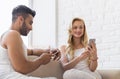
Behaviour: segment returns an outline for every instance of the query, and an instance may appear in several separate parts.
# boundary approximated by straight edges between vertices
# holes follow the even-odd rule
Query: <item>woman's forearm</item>
[[[98,64],[97,60],[90,60],[90,62],[89,66],[90,70],[94,72],[96,69]]]
[[[77,57],[67,63],[63,64],[64,71],[65,70],[67,70],[72,68],[76,66],[75,65],[79,63],[81,60],[81,58],[79,57]]]

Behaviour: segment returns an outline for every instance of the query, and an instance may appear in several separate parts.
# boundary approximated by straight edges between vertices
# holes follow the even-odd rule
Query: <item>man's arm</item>
[[[15,71],[25,74],[35,70],[36,69],[41,65],[46,64],[50,61],[51,57],[51,55],[47,53],[45,53],[43,54],[33,61],[29,61],[25,58],[24,53],[23,42],[21,38],[19,33],[16,31],[12,31],[14,30],[11,31],[4,36],[4,43],[8,51],[8,55],[10,59],[10,61]]]
[[[50,53],[50,49],[27,49],[28,56],[29,55],[34,55],[39,56],[44,53]]]

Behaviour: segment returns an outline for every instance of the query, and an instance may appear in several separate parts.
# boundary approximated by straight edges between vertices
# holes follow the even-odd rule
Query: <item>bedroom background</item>
[[[50,46],[54,48],[55,47],[59,47],[64,44],[67,44],[67,31],[72,19],[75,17],[79,17],[84,19],[86,24],[88,34],[89,38],[96,38],[96,43],[98,50],[98,55],[99,57],[98,64],[99,62],[98,69],[120,69],[120,40],[119,42],[120,36],[120,1],[118,0],[2,0],[0,4],[1,15],[0,16],[0,35],[8,28],[9,28],[11,21],[11,12],[14,6],[18,5],[19,4],[23,4],[28,6],[36,10],[37,14],[34,19],[33,27],[33,31],[30,33],[28,37],[23,37],[26,45],[29,47],[40,48],[47,48]]]

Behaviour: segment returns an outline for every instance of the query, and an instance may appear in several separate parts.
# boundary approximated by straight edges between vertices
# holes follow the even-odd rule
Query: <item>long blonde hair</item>
[[[70,59],[73,59],[74,57],[74,53],[73,40],[73,36],[71,34],[72,29],[73,25],[73,24],[75,21],[79,21],[83,22],[84,26],[84,31],[83,35],[80,39],[81,43],[84,47],[86,47],[88,43],[88,38],[86,30],[86,27],[84,21],[80,18],[74,18],[72,21],[71,27],[70,25],[68,32],[69,34],[68,40],[68,44],[67,51],[66,52],[70,55]]]

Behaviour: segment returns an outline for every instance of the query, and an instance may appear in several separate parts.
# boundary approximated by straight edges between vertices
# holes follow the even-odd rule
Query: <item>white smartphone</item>
[[[89,47],[93,47],[91,45],[92,41],[95,45],[96,43],[95,44],[96,39],[92,38],[94,39],[89,39],[89,44],[87,44],[91,46]]]

